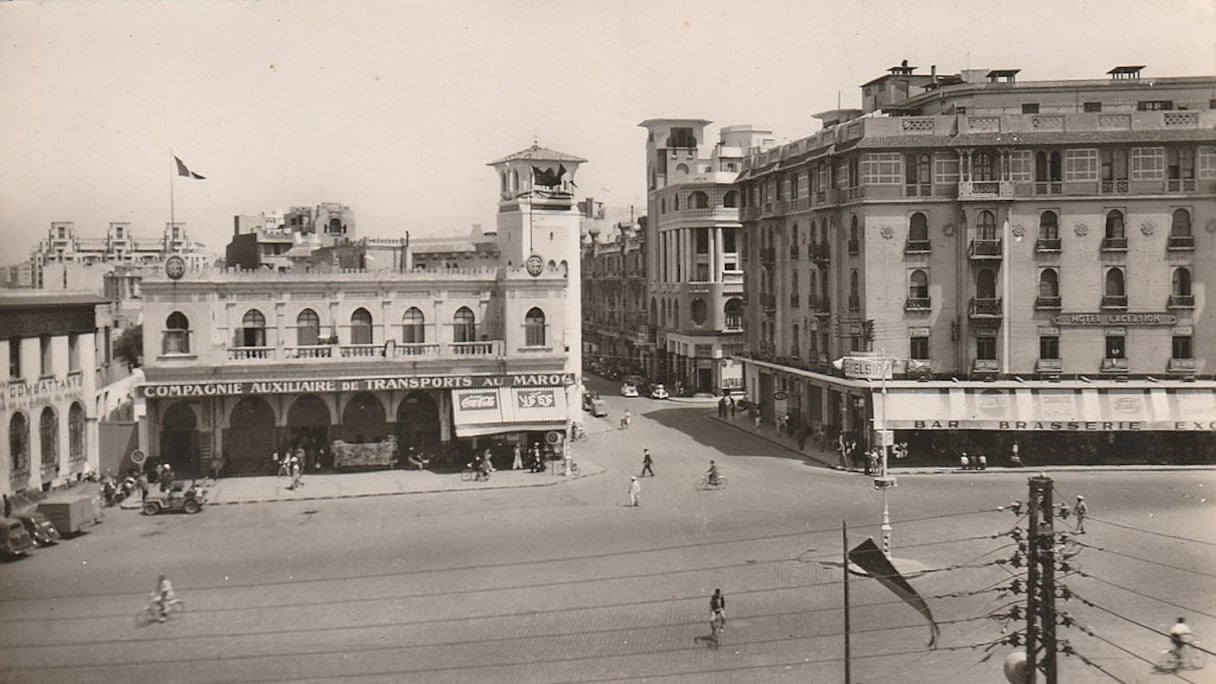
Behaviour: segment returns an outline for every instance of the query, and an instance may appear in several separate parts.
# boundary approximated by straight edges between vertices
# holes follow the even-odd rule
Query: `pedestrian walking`
[[[4,517],[8,518],[11,517],[12,511],[12,504],[7,494],[3,494],[3,503]]]
[[[141,502],[146,501],[150,482],[146,472],[140,471],[136,480],[136,485],[141,494]]]
[[[648,472],[652,478],[654,474],[652,467],[652,463],[653,463],[651,455],[648,449],[644,449],[644,452],[642,466],[642,470],[639,476],[645,476]]]
[[[1010,462],[1010,467],[1022,467],[1023,463],[1019,455],[1019,447],[1016,441],[1012,445],[1011,449]]]
[[[522,469],[522,456],[520,447],[517,443],[513,448],[513,455],[512,470],[518,470]]]
[[[737,404],[733,396],[729,400],[729,411],[731,419],[735,418],[737,411]]]
[[[292,482],[289,488],[294,490],[303,486],[302,477],[302,465],[300,460],[293,456],[290,460],[290,470]]]
[[[726,416],[727,408],[727,399],[724,395],[718,402],[718,417],[722,418]]]
[[[620,420],[620,426],[622,430],[626,429],[629,427],[631,420],[631,412],[627,409],[622,416]]]
[[[867,454],[865,474],[868,476],[878,473],[880,460],[878,449],[871,449]]]
[[[631,506],[636,507],[640,505],[640,490],[641,492],[640,484],[637,477],[631,477],[631,482],[629,488],[629,495]]]
[[[960,451],[960,468],[963,470],[970,470],[970,460],[968,455],[966,451]]]
[[[1084,523],[1087,516],[1088,508],[1083,496],[1077,495],[1075,504],[1073,508],[1073,512],[1076,519],[1075,534],[1085,534]]]

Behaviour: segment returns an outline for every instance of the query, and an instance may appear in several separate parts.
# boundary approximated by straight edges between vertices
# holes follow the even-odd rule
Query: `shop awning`
[[[1216,431],[1216,389],[1208,387],[1186,388],[1096,388],[1072,386],[1057,388],[927,388],[923,390],[900,388],[889,390],[885,402],[885,426],[890,429],[943,430],[1083,431]],[[875,392],[875,416],[881,424],[884,413],[882,396]]]
[[[529,388],[511,387],[507,388],[494,388],[453,390],[453,424],[457,437],[469,437],[506,432],[552,430],[565,430],[569,417],[565,387],[549,387]]]

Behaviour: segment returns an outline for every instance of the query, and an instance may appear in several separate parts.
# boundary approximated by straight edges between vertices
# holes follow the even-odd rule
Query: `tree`
[[[143,350],[142,323],[125,329],[114,344],[114,355],[126,362],[128,366],[133,368],[142,366]]]

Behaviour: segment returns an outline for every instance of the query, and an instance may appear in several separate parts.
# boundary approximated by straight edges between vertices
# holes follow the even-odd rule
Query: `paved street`
[[[210,507],[202,515],[148,517],[115,508],[95,531],[0,569],[0,682],[224,682],[241,681],[480,682],[735,681],[746,682],[843,681],[841,521],[848,521],[851,544],[878,533],[882,497],[863,476],[832,471],[711,419],[713,405],[611,397],[614,386],[603,385],[610,416],[587,421],[591,435],[578,452],[604,472],[551,486]],[[1078,597],[1058,605],[1103,639],[1087,636],[1075,627],[1059,630],[1079,653],[1126,682],[1176,681],[1113,645],[1151,659],[1167,642],[1155,633],[1185,614],[1203,643],[1216,643],[1216,535],[1208,496],[1216,484],[1216,472],[1053,472],[1059,502],[1084,492],[1092,515],[1074,563],[1081,572],[1062,580]],[[851,580],[853,682],[1004,682],[999,665],[1011,648],[999,645],[987,663],[984,650],[968,648],[1000,637],[1001,623],[982,617],[1015,600],[988,589],[1006,583],[1010,570],[986,563],[1013,555],[1010,537],[993,538],[1016,524],[1015,515],[994,508],[1026,495],[1027,472],[905,476],[891,495],[895,555],[936,570],[913,580],[941,625],[940,649],[928,650],[929,630],[918,614],[871,580]],[[183,618],[138,629],[133,620],[162,571],[170,576],[188,608]],[[727,594],[729,622],[719,651],[693,640],[707,632],[708,597],[717,586]],[[1076,658],[1061,657],[1061,682],[1111,682],[1111,678]],[[656,477],[642,479],[641,507],[627,507],[629,475],[639,472],[643,446],[654,453]],[[692,486],[713,457],[730,483],[724,491],[698,492]],[[1215,664],[1185,675],[1192,682],[1216,682]],[[614,429],[625,405],[636,417],[628,431]]]

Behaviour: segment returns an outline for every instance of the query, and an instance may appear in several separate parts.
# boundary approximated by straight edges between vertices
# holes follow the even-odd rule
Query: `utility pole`
[[[1028,575],[1027,579],[1026,684],[1035,684],[1040,665],[1039,650],[1043,652],[1041,664],[1046,684],[1057,684],[1055,624],[1056,620],[1055,595],[1054,514],[1052,480],[1045,476],[1037,476],[1029,479]]]

